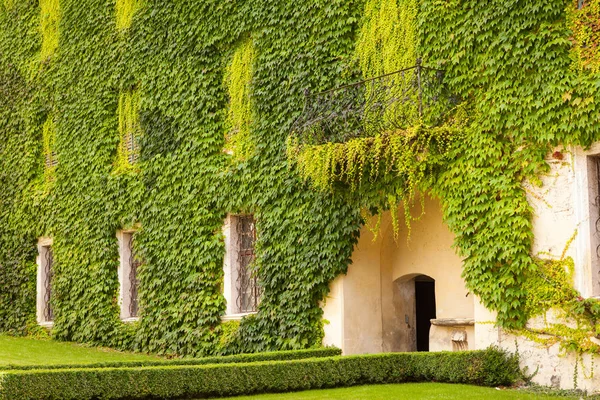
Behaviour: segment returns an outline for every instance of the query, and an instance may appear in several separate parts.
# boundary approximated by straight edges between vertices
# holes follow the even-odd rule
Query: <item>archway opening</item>
[[[416,333],[416,345],[417,351],[429,351],[429,336],[431,325],[431,319],[436,319],[435,285],[435,280],[425,275],[420,275],[414,278],[415,295]]]
[[[395,318],[389,320],[385,327],[391,334],[387,339],[388,351],[405,351],[409,352],[420,351],[430,351],[430,338],[431,320],[437,318],[435,292],[435,280],[429,276],[422,274],[410,274],[394,280],[393,301]]]

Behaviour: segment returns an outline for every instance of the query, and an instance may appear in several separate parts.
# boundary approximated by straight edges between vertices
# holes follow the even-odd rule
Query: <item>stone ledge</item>
[[[41,322],[37,322],[39,323],[37,324],[43,328],[48,329],[52,329],[54,325],[54,322],[52,321],[45,321]]]
[[[430,321],[432,325],[439,326],[446,326],[450,327],[463,326],[472,326],[476,323],[473,318],[444,318],[442,319],[431,319]]]

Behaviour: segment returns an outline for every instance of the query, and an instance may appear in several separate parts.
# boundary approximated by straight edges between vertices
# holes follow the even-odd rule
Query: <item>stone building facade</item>
[[[495,315],[484,307],[477,298],[467,290],[461,276],[461,260],[452,247],[453,235],[443,223],[440,202],[428,196],[424,202],[424,214],[411,224],[410,238],[406,227],[402,227],[399,236],[395,242],[389,211],[383,218],[380,234],[375,238],[368,227],[363,228],[360,241],[354,251],[352,264],[347,275],[339,277],[332,285],[332,291],[323,306],[327,322],[325,344],[338,346],[347,354],[356,354],[398,351],[450,351],[484,349],[492,344],[520,354],[522,366],[535,383],[566,389],[578,388],[596,392],[600,386],[600,376],[594,372],[595,361],[591,355],[578,356],[561,350],[559,343],[546,347],[521,335],[511,334],[495,326]],[[572,257],[575,262],[573,285],[584,298],[600,296],[600,214],[599,201],[600,142],[588,149],[578,147],[558,148],[546,159],[552,169],[543,178],[543,187],[527,186],[528,199],[534,211],[534,246],[532,252],[543,257]],[[537,317],[528,322],[529,327],[543,328],[546,323],[561,322],[551,310],[545,318]],[[412,211],[416,216],[421,213],[420,205]]]

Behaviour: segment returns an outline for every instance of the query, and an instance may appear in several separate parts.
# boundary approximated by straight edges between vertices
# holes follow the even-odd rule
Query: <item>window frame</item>
[[[589,149],[575,148],[574,155],[574,202],[574,213],[577,231],[575,239],[575,267],[574,285],[584,298],[595,297],[600,299],[600,174],[600,143],[596,143]]]
[[[138,321],[140,317],[139,300],[139,280],[137,270],[135,276],[138,282],[138,286],[135,292],[137,297],[136,301],[137,303],[135,315],[131,310],[132,304],[132,298],[130,295],[132,292],[132,282],[131,278],[132,268],[132,243],[134,236],[137,232],[137,229],[125,229],[117,231],[117,235],[119,246],[119,264],[118,269],[119,291],[119,297],[120,319],[124,322],[133,322]]]
[[[52,270],[55,264],[53,255],[51,259],[52,263],[50,269],[51,274],[49,278],[47,277],[48,271],[48,254],[53,254],[52,248],[53,246],[53,239],[49,237],[42,237],[38,239],[37,247],[38,249],[38,254],[36,258],[37,269],[36,290],[36,315],[38,324],[49,328],[53,327],[54,321],[54,315],[51,304],[52,296],[52,282],[54,275]]]
[[[225,220],[223,228],[223,235],[225,239],[225,254],[223,266],[224,274],[223,289],[223,293],[226,300],[226,315],[222,318],[224,321],[233,320],[239,320],[245,316],[256,314],[258,309],[258,303],[255,311],[242,311],[240,306],[237,301],[240,289],[238,285],[241,255],[240,250],[240,238],[238,228],[240,218],[249,217],[253,217],[253,214],[229,214]]]

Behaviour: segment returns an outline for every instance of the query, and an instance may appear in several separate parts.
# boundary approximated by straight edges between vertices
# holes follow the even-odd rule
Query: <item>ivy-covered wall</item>
[[[533,254],[532,208],[527,199],[526,185],[541,185],[541,177],[549,171],[545,158],[557,146],[588,146],[600,139],[597,97],[600,76],[597,72],[598,1],[585,1],[581,8],[578,1],[493,1],[489,2],[428,0],[421,3],[416,14],[409,12],[412,1],[398,1],[406,33],[410,32],[412,14],[416,33],[414,42],[397,39],[408,37],[401,32],[386,40],[384,33],[391,32],[389,24],[381,23],[379,31],[369,29],[374,24],[362,23],[373,39],[365,41],[362,34],[357,48],[363,69],[372,68],[384,73],[385,59],[372,63],[372,56],[416,54],[427,66],[443,70],[444,84],[459,104],[440,126],[431,125],[425,118],[414,120],[412,125],[338,143],[318,144],[290,139],[289,158],[297,163],[301,174],[317,188],[326,192],[351,192],[363,207],[379,212],[396,208],[397,204],[410,205],[418,191],[428,191],[441,199],[446,223],[455,235],[455,248],[463,260],[463,274],[467,287],[487,308],[497,312],[498,325],[535,337],[539,334],[550,335],[569,350],[596,352],[600,349],[590,338],[600,333],[600,302],[594,298],[584,299],[572,287],[571,260],[563,255]],[[532,333],[523,330],[531,317],[543,314],[551,308],[560,309],[572,325],[562,322]],[[367,2],[390,10],[389,0]],[[395,48],[395,52],[383,45],[373,46],[382,42]],[[414,216],[406,215],[408,225]]]
[[[317,304],[328,291],[328,282],[347,269],[360,222],[359,211],[341,199],[313,192],[289,169],[284,143],[293,120],[302,109],[304,89],[321,90],[343,82],[342,68],[353,52],[354,36],[362,9],[360,2],[332,3],[328,1],[281,4],[266,2],[178,1],[48,1],[27,0],[0,4],[0,331],[23,333],[35,327],[35,262],[37,237],[48,236],[54,239],[55,273],[52,300],[55,312],[53,337],[170,354],[203,354],[312,346],[321,339],[321,311]],[[265,291],[259,314],[243,322],[240,330],[229,341],[219,341],[222,331],[220,320],[225,308],[222,286],[224,246],[221,229],[226,213],[253,212],[258,222],[257,271]],[[136,244],[145,262],[140,271],[141,322],[127,326],[119,321],[116,230],[141,225]],[[128,168],[122,138],[138,121],[141,127],[139,161]],[[252,152],[235,152],[233,157],[222,150],[234,124],[253,145]],[[50,175],[45,167],[43,131],[49,120],[55,127],[54,147],[58,164]],[[251,118],[234,113],[249,110],[246,98],[252,103]]]
[[[138,350],[187,355],[309,347],[320,342],[322,310],[318,307],[334,277],[346,271],[361,224],[360,206],[372,207],[412,198],[409,191],[428,190],[442,199],[446,222],[456,235],[456,246],[465,260],[464,276],[468,286],[490,308],[499,311],[499,324],[520,328],[528,318],[525,282],[539,267],[531,253],[531,212],[521,183],[545,171],[544,155],[558,143],[587,145],[600,137],[597,105],[597,56],[586,43],[595,37],[597,0],[582,11],[573,0],[506,1],[412,0],[213,1],[111,0],[3,0],[0,9],[0,331],[24,333],[35,329],[35,240],[46,235],[54,239],[55,273],[53,292],[54,337]],[[304,104],[304,90],[316,92],[407,65],[418,56],[427,65],[444,69],[446,84],[464,101],[458,140],[444,146],[444,158],[435,157],[435,169],[421,164],[422,147],[408,145],[402,161],[419,181],[386,178],[360,198],[348,192],[318,191],[303,179],[286,153],[286,140]],[[219,323],[225,307],[221,289],[224,248],[221,229],[226,213],[255,213],[258,235],[256,269],[264,293],[258,315],[245,319],[234,334]],[[127,326],[119,321],[116,230],[140,225],[136,246],[144,261],[140,271],[141,322]],[[129,129],[139,133],[139,158],[133,166],[123,154],[123,136]],[[45,168],[45,155],[54,152],[58,166]],[[446,141],[448,129],[439,129]]]

